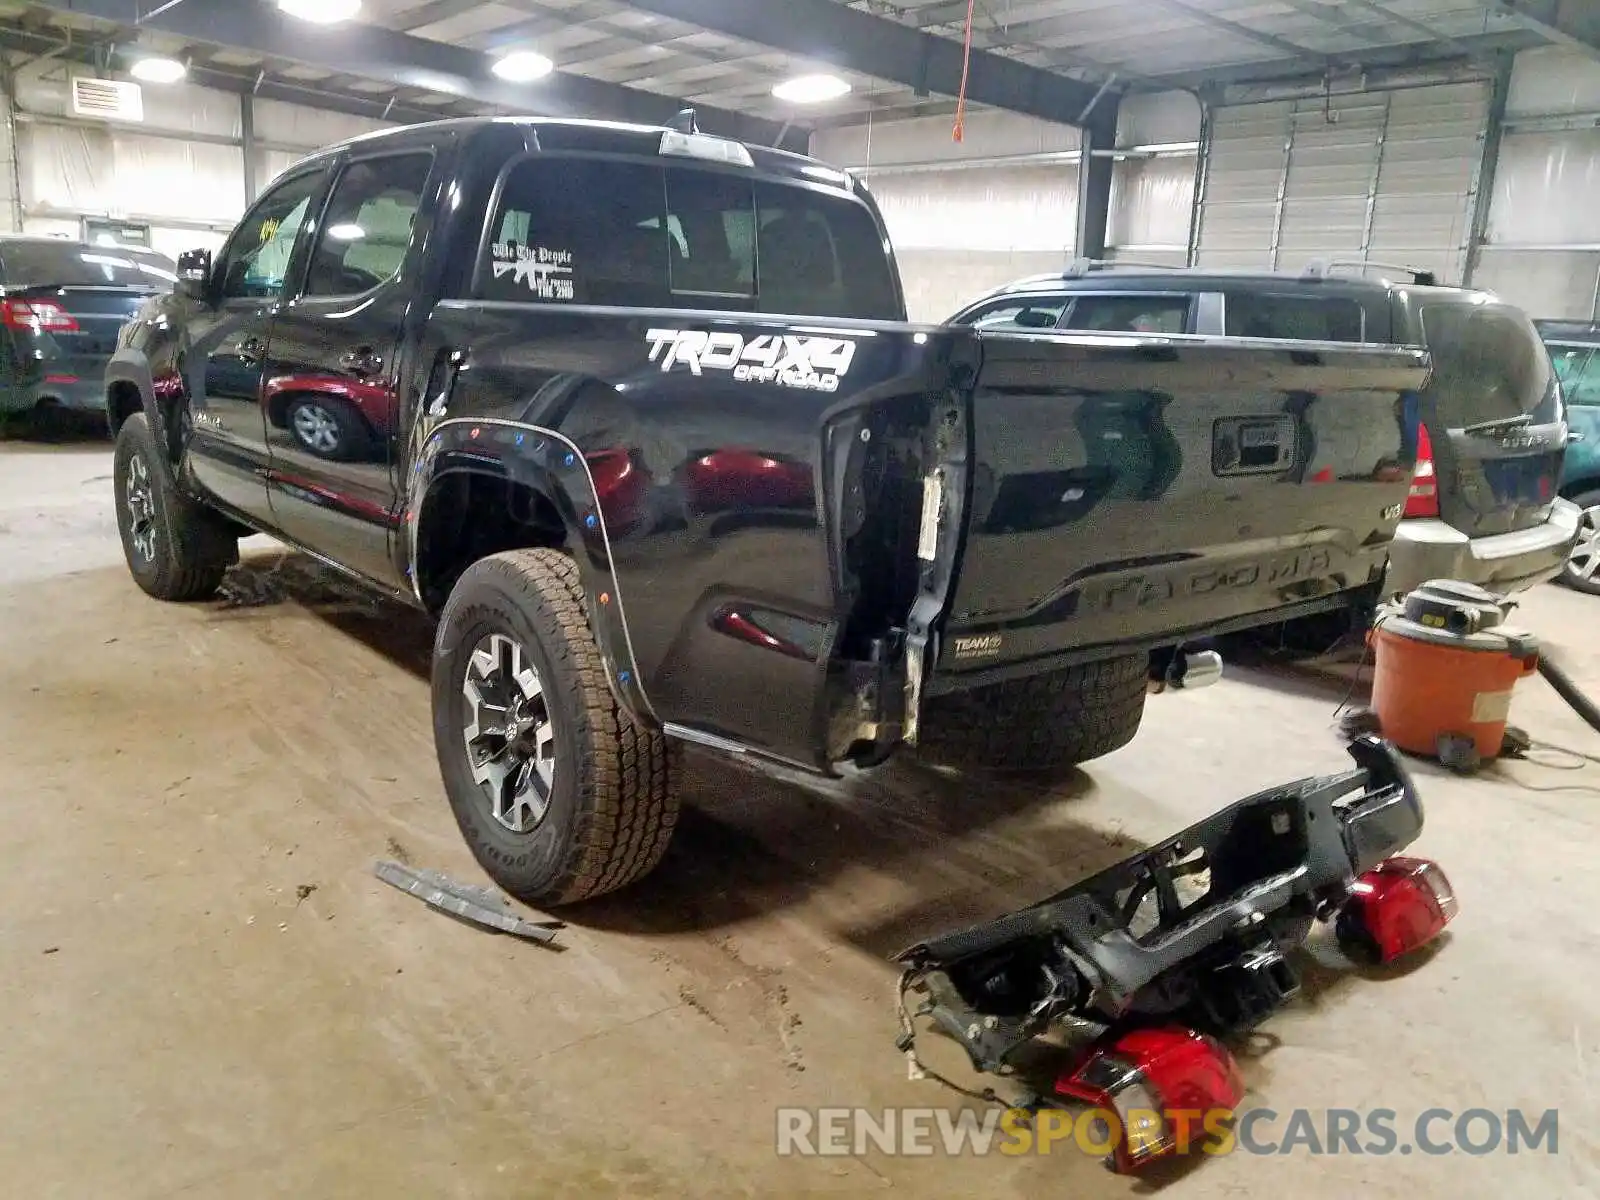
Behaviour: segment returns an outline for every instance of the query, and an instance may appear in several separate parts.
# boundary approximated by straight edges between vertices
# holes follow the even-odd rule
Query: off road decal
[[[499,279],[508,274],[514,274],[514,282],[528,285],[536,299],[552,301],[571,301],[575,298],[572,251],[538,246],[521,246],[514,242],[494,244],[492,248],[492,269],[494,278]]]
[[[735,380],[831,393],[837,390],[849,370],[856,351],[856,342],[850,339],[807,335],[763,335],[750,339],[734,332],[666,329],[652,329],[647,332],[650,362],[659,363],[663,373],[681,365],[698,377],[708,370],[730,372]]]

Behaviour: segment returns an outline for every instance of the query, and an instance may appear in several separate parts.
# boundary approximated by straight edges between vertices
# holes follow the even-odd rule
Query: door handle
[[[249,337],[238,343],[237,354],[240,360],[247,365],[257,365],[264,359],[266,351],[266,345],[261,339],[254,337]]]
[[[380,373],[383,368],[383,359],[368,347],[361,347],[356,350],[343,354],[339,361],[342,368],[357,376],[368,377]]]

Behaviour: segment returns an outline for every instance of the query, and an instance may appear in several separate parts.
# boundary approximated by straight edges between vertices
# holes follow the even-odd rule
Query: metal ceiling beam
[[[1464,55],[1470,52],[1463,42],[1458,39],[1443,34],[1429,24],[1393,10],[1376,0],[1345,0],[1348,4],[1368,12],[1381,20],[1408,30],[1428,40],[1437,42],[1454,53]]]
[[[685,105],[682,100],[562,72],[529,86],[512,85],[493,77],[489,55],[358,22],[317,29],[282,13],[263,0],[190,0],[154,19],[141,19],[149,0],[41,0],[36,7],[94,18],[203,43],[227,47],[387,83],[398,88],[416,88],[511,112],[560,117],[604,118],[661,125]],[[781,124],[711,107],[696,106],[705,130],[762,144],[776,144],[785,134]],[[803,149],[810,134],[803,128],[787,133],[785,145]]]
[[[1592,0],[1490,0],[1491,9],[1512,18],[1551,43],[1577,50],[1592,57],[1600,58],[1600,7]]]
[[[962,84],[962,45],[830,0],[785,0],[780,4],[753,4],[745,0],[625,0],[629,7],[909,87],[921,94],[957,95]],[[1115,118],[1115,95],[1097,101],[1098,87],[979,49],[973,49],[967,92],[970,101],[1069,125],[1101,124]]]
[[[1160,6],[1181,14],[1200,24],[1205,25],[1291,56],[1299,56],[1313,60],[1319,60],[1326,56],[1297,43],[1220,16],[1196,4],[1180,0],[1154,0]]]

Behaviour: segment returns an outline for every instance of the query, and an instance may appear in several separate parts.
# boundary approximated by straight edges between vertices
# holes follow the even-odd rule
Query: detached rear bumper
[[[1386,595],[1404,594],[1433,579],[1451,579],[1475,584],[1500,593],[1516,593],[1557,576],[1570,556],[1578,536],[1582,510],[1569,501],[1558,498],[1546,523],[1513,533],[1473,538],[1440,519],[1413,519],[1401,521],[1392,545],[1390,563],[1384,589]]]
[[[1063,1016],[1107,1023],[1128,1016],[1163,1016],[1189,1011],[1203,1024],[1240,1027],[1256,1023],[1299,987],[1282,953],[1304,939],[1314,920],[1347,901],[1354,879],[1412,843],[1424,827],[1421,801],[1395,749],[1377,738],[1361,738],[1349,748],[1357,770],[1283,785],[1237,802],[1165,842],[1130,858],[1038,904],[977,927],[920,943],[899,956],[930,996],[923,1010],[962,1044],[980,1070],[995,1070],[1021,1045]]]

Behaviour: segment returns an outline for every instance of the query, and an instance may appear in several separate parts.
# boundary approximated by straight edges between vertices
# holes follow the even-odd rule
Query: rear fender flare
[[[540,426],[494,418],[449,418],[434,425],[425,433],[406,481],[403,538],[405,570],[417,599],[422,602],[422,582],[417,573],[419,527],[430,491],[446,476],[463,470],[505,478],[539,493],[552,503],[567,528],[567,544],[579,566],[590,620],[607,669],[608,682],[622,707],[640,723],[657,727],[661,723],[645,691],[635,657],[624,600],[613,564],[611,540],[591,470],[582,450],[566,436]]]

